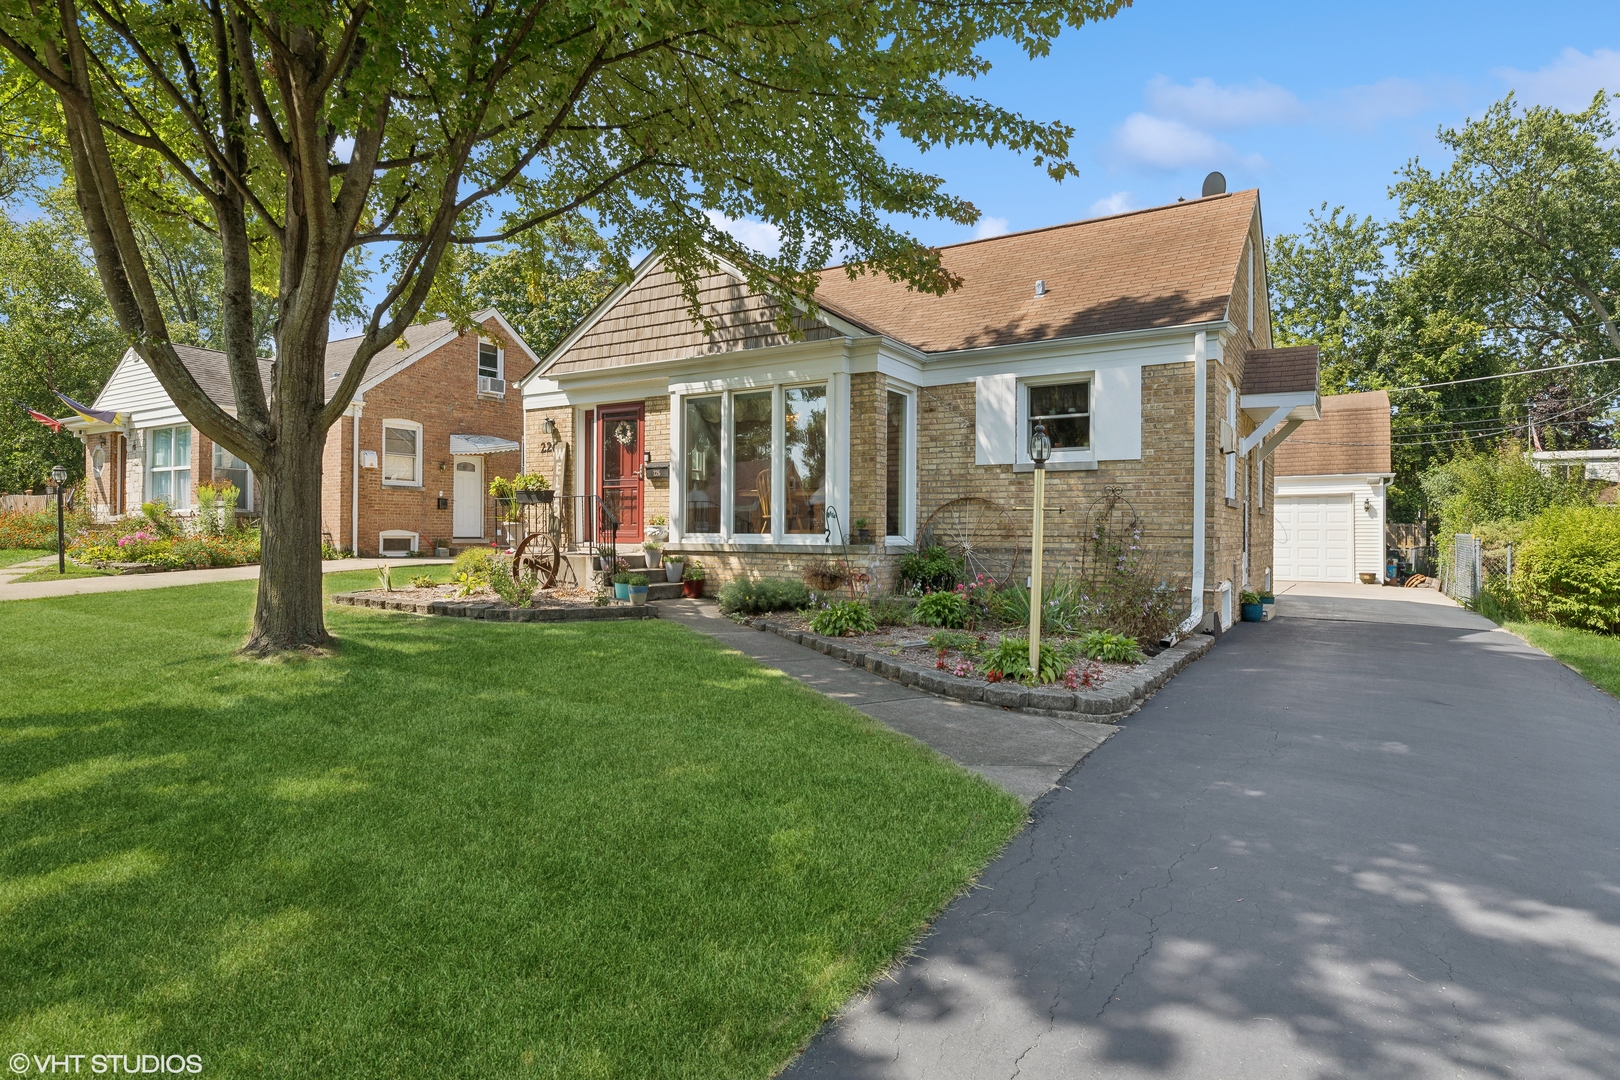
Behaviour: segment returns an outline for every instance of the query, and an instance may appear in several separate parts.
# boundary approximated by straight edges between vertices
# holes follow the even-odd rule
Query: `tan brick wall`
[[[849,436],[850,444],[850,487],[849,520],[840,523],[850,539],[855,540],[860,521],[865,520],[872,535],[880,538],[884,535],[887,486],[887,378],[878,372],[851,375]]]

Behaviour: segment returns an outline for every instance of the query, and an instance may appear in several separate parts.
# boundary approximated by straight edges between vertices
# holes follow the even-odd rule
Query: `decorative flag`
[[[95,410],[83,405],[61,393],[57,392],[57,396],[71,409],[82,418],[115,426],[121,426],[123,422],[122,414],[112,412]]]
[[[61,422],[20,402],[16,402],[32,419],[48,427],[54,432],[60,432],[62,428]]]

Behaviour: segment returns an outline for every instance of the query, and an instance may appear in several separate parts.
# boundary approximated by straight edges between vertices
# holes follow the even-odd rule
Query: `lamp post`
[[[64,466],[56,465],[51,469],[51,478],[56,487],[57,504],[58,534],[59,575],[65,574],[64,512],[63,507],[63,488],[68,477],[68,471]]]
[[[1032,552],[1030,602],[1029,661],[1032,679],[1039,680],[1040,635],[1043,601],[1042,576],[1042,562],[1044,535],[1044,501],[1045,467],[1051,451],[1051,442],[1043,423],[1037,423],[1031,436],[1029,450],[1034,469]]]

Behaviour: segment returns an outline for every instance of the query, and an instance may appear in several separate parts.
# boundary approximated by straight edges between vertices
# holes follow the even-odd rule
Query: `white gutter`
[[[353,431],[351,533],[350,557],[358,557],[358,518],[360,503],[359,492],[360,470],[360,426],[362,406],[357,402],[351,405],[354,419]]]
[[[1182,633],[1193,632],[1202,621],[1205,574],[1206,489],[1207,335],[1202,330],[1194,336],[1195,385],[1193,478],[1191,612],[1179,628]]]

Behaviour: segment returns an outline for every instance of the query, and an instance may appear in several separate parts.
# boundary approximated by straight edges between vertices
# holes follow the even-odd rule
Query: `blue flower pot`
[[[1240,607],[1241,620],[1245,622],[1259,622],[1263,620],[1263,603],[1242,603]]]
[[[629,592],[630,586],[626,583],[616,583],[613,584],[615,600],[629,600],[630,597]]]

